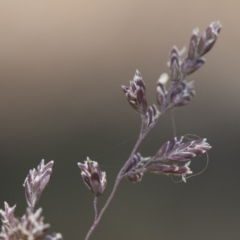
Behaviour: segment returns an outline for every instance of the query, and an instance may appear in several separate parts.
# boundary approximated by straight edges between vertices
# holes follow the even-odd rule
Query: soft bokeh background
[[[177,135],[189,133],[208,138],[213,148],[210,152],[210,162],[206,171],[201,175],[191,179],[185,184],[176,184],[168,177],[153,175],[146,175],[140,184],[132,184],[125,180],[121,184],[113,201],[91,239],[138,240],[153,239],[176,240],[196,240],[209,239],[213,240],[240,239],[239,223],[240,219],[240,170],[239,125],[240,119],[239,98],[240,86],[239,62],[240,50],[239,15],[240,1],[206,0],[199,1],[181,0],[142,1],[134,0],[123,1],[51,0],[1,0],[0,5],[0,188],[0,207],[3,208],[3,200],[12,205],[17,203],[16,215],[21,216],[26,206],[22,184],[30,168],[36,167],[42,158],[48,161],[55,160],[54,170],[50,184],[46,189],[38,205],[43,207],[46,222],[52,223],[50,232],[59,231],[68,240],[83,239],[93,220],[92,195],[83,185],[76,162],[82,161],[88,156],[100,163],[108,177],[108,187],[105,194],[98,202],[102,206],[113,185],[114,177],[130,153],[139,130],[140,119],[128,105],[120,86],[128,83],[133,76],[136,68],[140,70],[146,83],[149,104],[155,102],[155,83],[160,74],[167,71],[166,63],[170,49],[175,44],[180,47],[187,45],[193,28],[198,27],[203,30],[214,20],[220,20],[224,26],[215,48],[207,55],[207,64],[189,79],[195,79],[197,95],[189,106],[177,109],[174,114],[168,113],[149,136],[140,149],[142,154],[146,156],[153,154],[162,144],[173,136],[172,120],[175,120]],[[206,156],[193,160],[192,167],[195,172],[201,171],[206,165]]]

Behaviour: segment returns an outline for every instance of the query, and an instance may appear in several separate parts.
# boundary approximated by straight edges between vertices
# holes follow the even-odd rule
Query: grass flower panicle
[[[180,176],[183,182],[186,182],[187,176],[193,173],[189,166],[193,158],[201,155],[212,148],[205,138],[184,142],[184,136],[176,137],[162,145],[156,153],[149,157],[143,157],[141,153],[137,152],[140,145],[150,131],[155,127],[161,116],[171,109],[189,104],[195,95],[195,89],[192,81],[187,81],[186,77],[192,74],[203,66],[205,62],[203,56],[210,51],[216,42],[221,29],[221,24],[217,21],[211,23],[201,36],[198,29],[193,30],[186,56],[175,45],[171,50],[168,64],[169,70],[169,74],[165,73],[161,75],[157,82],[156,91],[158,105],[148,105],[146,94],[146,87],[140,72],[136,70],[134,77],[129,86],[121,86],[130,105],[140,116],[142,121],[139,136],[135,144],[129,157],[123,165],[118,174],[115,181],[114,186],[102,209],[98,212],[97,203],[98,197],[104,193],[107,185],[106,173],[102,172],[98,163],[87,158],[84,163],[78,163],[84,185],[95,195],[93,203],[95,218],[84,240],[88,240],[100,221],[104,213],[115,195],[117,189],[122,179],[126,178],[133,183],[139,183],[143,178],[144,174],[151,173],[176,176]],[[51,161],[45,164],[43,159],[36,169],[30,170],[24,182],[26,200],[28,207],[22,218],[15,217],[14,212],[16,206],[10,207],[5,201],[4,206],[4,210],[0,210],[0,214],[2,225],[0,236],[0,240],[63,240],[61,233],[55,233],[45,236],[47,230],[49,229],[50,225],[43,222],[42,209],[35,210],[36,205],[50,179],[54,162]]]

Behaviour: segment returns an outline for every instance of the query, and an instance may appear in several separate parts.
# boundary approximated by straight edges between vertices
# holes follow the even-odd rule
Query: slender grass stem
[[[97,206],[98,197],[96,196],[94,199],[94,204],[93,202],[95,215],[94,221],[96,221],[97,217],[98,217]]]
[[[122,171],[127,165],[129,163],[136,152],[139,146],[143,140],[146,136],[149,131],[143,133],[142,128],[143,130],[143,120],[142,123],[139,137],[132,151],[130,156],[119,172],[116,178],[114,186],[111,193],[108,198],[104,206],[100,212],[97,218],[95,218],[93,225],[92,225],[87,234],[85,238],[85,240],[88,240],[90,236],[93,232],[101,219],[105,211],[108,207],[110,203],[113,198],[123,176],[121,176],[121,173]]]

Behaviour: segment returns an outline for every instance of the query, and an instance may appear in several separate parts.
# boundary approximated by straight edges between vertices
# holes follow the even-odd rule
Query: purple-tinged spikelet
[[[42,193],[44,189],[48,183],[49,182],[52,171],[52,166],[53,168],[54,161],[51,161],[46,164],[44,163],[44,159],[43,159],[38,166],[37,169],[34,169],[30,170],[28,175],[25,180],[23,185],[25,188],[25,195],[27,203],[29,207],[29,208],[33,209],[40,198]]]
[[[106,173],[101,171],[99,165],[96,161],[94,161],[90,160],[87,156],[87,160],[82,164],[83,163],[78,163],[78,165],[81,171],[81,175],[84,183],[88,189],[92,191],[96,196],[98,196],[102,195],[106,187],[107,183],[106,177]]]
[[[166,109],[165,108],[167,105],[167,93],[168,93],[166,89],[166,84],[169,78],[168,74],[167,73],[163,73],[160,77],[157,82],[156,93],[157,91],[157,101],[160,107],[160,110]]]
[[[170,98],[171,102],[175,105],[173,106],[180,106],[187,105],[192,99],[195,95],[195,92],[192,80],[191,82],[183,81],[178,86],[174,91],[172,91]]]
[[[191,37],[189,46],[188,55],[184,60],[182,64],[182,70],[183,74],[187,76],[191,74],[197,70],[205,63],[205,59],[201,56],[203,56],[210,51],[216,42],[220,31],[222,26],[221,26],[220,22],[216,21],[217,22],[212,22],[209,26],[200,37],[198,36],[199,32],[199,30],[198,29],[194,29]]]
[[[186,142],[181,142],[183,141],[183,137],[175,137],[175,138],[165,143],[155,155],[155,159],[157,159],[164,162],[168,161],[172,161],[187,162],[191,160],[191,158],[195,157],[195,156],[204,154],[207,151],[211,149],[211,146],[207,143],[205,138]]]
[[[61,234],[59,233],[54,233],[54,234],[46,236],[44,239],[45,240],[63,240],[63,238]]]
[[[143,129],[145,130],[149,128],[152,128],[156,122],[160,114],[160,113],[156,106],[154,105],[150,106],[149,106],[146,113],[144,117],[144,124]]]
[[[184,165],[168,165],[159,163],[157,164],[153,164],[148,167],[147,166],[147,171],[153,173],[169,175],[181,176],[183,181],[186,182],[186,175],[191,174],[192,174],[192,172],[188,166],[190,165],[190,162],[189,162]]]
[[[144,82],[140,73],[137,69],[133,80],[131,81],[130,82],[130,86],[128,87],[123,85],[122,88],[126,96],[129,103],[133,108],[136,111],[142,115],[143,115],[146,113],[147,109],[146,90]]]
[[[0,215],[3,226],[3,228],[10,228],[11,226],[15,226],[16,224],[16,219],[14,215],[14,210],[15,212],[16,205],[15,205],[12,207],[9,206],[7,202],[4,202],[4,210],[0,209]]]
[[[178,50],[176,46],[174,46],[171,52],[170,57],[170,63],[171,77],[171,81],[175,84],[179,82],[181,77],[180,65],[181,65],[180,55]]]
[[[43,209],[39,209],[35,212],[31,212],[33,211],[29,208],[27,208],[25,215],[20,219],[14,217],[9,227],[6,227],[4,224],[2,227],[2,231],[0,235],[0,239],[3,240],[13,240],[24,239],[39,240],[43,237],[50,226],[49,224],[44,224],[42,214],[41,216],[42,210]]]

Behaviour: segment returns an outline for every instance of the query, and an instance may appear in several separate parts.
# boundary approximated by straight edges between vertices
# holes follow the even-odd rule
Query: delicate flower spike
[[[23,185],[25,188],[25,195],[28,206],[33,210],[36,204],[40,198],[42,193],[44,189],[48,183],[49,182],[52,171],[52,166],[53,168],[54,161],[51,161],[46,164],[44,163],[44,159],[43,159],[38,166],[37,169],[34,169],[30,170],[28,175],[25,180]]]
[[[207,143],[205,138],[196,140],[190,141],[183,143],[183,137],[175,137],[175,138],[169,141],[163,145],[157,153],[156,152],[155,158],[163,162],[175,161],[184,162],[188,162],[195,156],[204,154],[207,151],[211,149],[211,146]]]
[[[219,21],[215,21],[217,22],[212,22],[210,25],[203,34],[200,39],[199,42],[197,51],[200,56],[202,56],[204,55],[211,50],[217,40],[219,34],[222,27],[222,26]]]
[[[49,224],[44,224],[42,214],[41,216],[42,211],[43,210],[39,209],[35,212],[32,212],[32,210],[28,208],[26,211],[26,213],[23,218],[19,219],[15,218],[14,223],[15,221],[15,225],[13,225],[9,228],[6,228],[2,227],[2,231],[0,237],[1,240],[25,240],[23,239],[30,240],[39,240],[43,237],[50,226]]]
[[[16,222],[14,214],[14,211],[16,207],[16,205],[15,205],[12,207],[9,206],[7,202],[4,202],[4,206],[5,210],[0,209],[0,215],[3,226],[4,227],[8,228],[12,226],[15,226]]]
[[[99,165],[96,161],[94,161],[90,160],[87,156],[87,160],[83,163],[85,164],[79,163],[78,164],[78,165],[81,171],[81,175],[83,179],[84,184],[86,185],[88,189],[92,191],[96,196],[98,196],[102,195],[106,187],[107,183],[106,177],[106,173],[101,171]]]
[[[169,78],[168,74],[167,73],[163,73],[160,77],[157,82],[157,89],[156,87],[157,93],[157,101],[160,107],[160,109],[164,109],[166,107],[167,103],[167,92],[165,88],[165,86]]]
[[[63,240],[63,238],[61,234],[59,233],[54,233],[54,234],[46,236],[44,240]]]
[[[180,56],[179,57],[179,52],[176,46],[174,46],[171,52],[170,57],[170,64],[171,76],[171,80],[174,84],[178,83],[181,77],[180,67],[181,63]]]
[[[144,82],[140,73],[137,69],[133,80],[131,82],[130,80],[130,85],[129,87],[125,86],[122,86],[122,88],[126,96],[129,103],[133,108],[135,110],[142,115],[143,115],[146,113],[147,109],[146,90]]]
[[[189,162],[182,166],[173,165],[159,164],[161,163],[156,164],[153,164],[148,167],[147,166],[147,171],[153,173],[169,175],[182,176],[182,179],[185,183],[186,181],[186,175],[191,174],[192,174],[192,172],[188,166],[190,165],[190,162]]]
[[[220,22],[214,22],[210,24],[210,25],[202,35],[201,37],[198,36],[199,30],[194,28],[192,36],[190,40],[188,55],[188,57],[184,59],[184,60],[182,64],[182,70],[183,74],[187,76],[191,74],[200,68],[205,62],[205,58],[201,57],[211,50],[217,39],[222,26],[221,26]]]
[[[160,113],[155,105],[151,105],[153,106],[149,106],[147,111],[144,117],[144,124],[143,129],[145,130],[149,128],[152,128],[160,115]]]
[[[171,94],[170,99],[172,103],[174,103],[175,106],[183,106],[188,104],[192,99],[195,95],[195,91],[194,89],[193,82],[188,82],[184,81],[179,84],[179,85]]]

